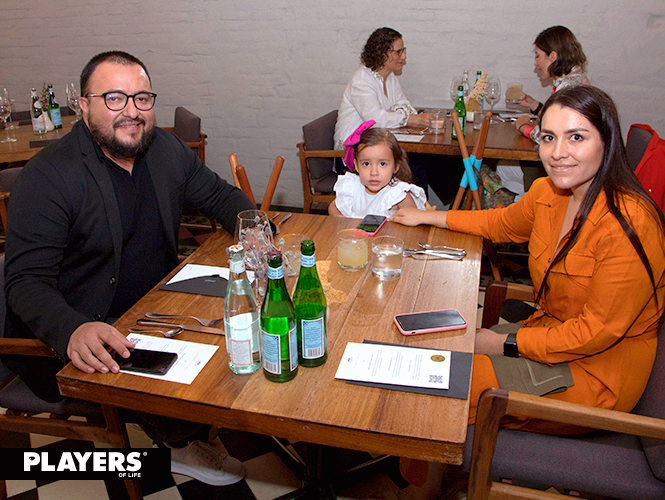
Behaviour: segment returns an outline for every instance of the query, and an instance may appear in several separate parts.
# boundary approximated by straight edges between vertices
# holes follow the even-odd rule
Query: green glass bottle
[[[49,100],[48,105],[48,109],[50,117],[55,129],[59,129],[62,128],[62,123],[61,112],[60,107],[55,97],[53,89],[51,84],[49,84],[48,87]]]
[[[300,365],[307,367],[315,367],[324,364],[327,359],[327,301],[317,271],[315,257],[315,243],[311,240],[303,240],[301,244],[301,264],[300,271],[293,297],[296,318],[298,350],[298,360]]]
[[[463,136],[465,132],[466,113],[466,109],[464,101],[463,88],[461,84],[458,88],[458,93],[457,100],[454,106],[454,109],[457,113],[460,126]],[[452,128],[452,139],[457,139],[457,135],[454,125]]]
[[[295,314],[294,308],[284,280],[281,251],[273,250],[268,253],[268,284],[261,310],[260,324],[261,328],[263,360],[263,371],[266,378],[274,382],[286,382],[296,377],[298,366],[298,356]]]

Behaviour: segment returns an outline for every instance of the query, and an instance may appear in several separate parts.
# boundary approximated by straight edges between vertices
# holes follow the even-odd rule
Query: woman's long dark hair
[[[563,261],[576,243],[582,228],[601,190],[606,194],[608,210],[617,220],[639,256],[649,276],[653,289],[656,302],[656,283],[651,266],[640,239],[621,211],[621,206],[625,206],[625,196],[635,197],[646,206],[655,219],[659,219],[661,227],[661,234],[665,233],[665,217],[635,176],[629,164],[622,137],[618,115],[614,102],[606,93],[594,87],[585,85],[566,88],[552,94],[543,107],[542,116],[544,117],[550,107],[556,105],[572,109],[583,115],[600,133],[604,147],[604,152],[600,167],[586,193],[574,221],[569,238],[555,257],[546,272],[536,299],[537,303],[548,291],[547,281],[550,272],[559,262]]]
[[[376,72],[384,65],[388,58],[388,53],[392,48],[394,42],[403,37],[399,32],[391,28],[385,27],[376,30],[371,34],[363,48],[360,58],[362,63],[368,68]]]
[[[563,26],[552,26],[542,31],[536,38],[534,44],[548,55],[554,50],[557,54],[557,59],[549,65],[548,72],[553,77],[560,77],[569,74],[576,65],[584,72],[586,64],[586,57],[580,44],[573,33],[567,28]]]

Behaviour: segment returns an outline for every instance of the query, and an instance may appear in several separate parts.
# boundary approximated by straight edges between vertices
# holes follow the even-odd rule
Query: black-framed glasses
[[[396,52],[399,57],[401,57],[406,54],[407,50],[407,49],[405,46],[404,48],[396,50],[394,49],[390,49],[391,51]]]
[[[124,110],[130,97],[132,98],[136,108],[141,111],[150,111],[154,106],[157,94],[149,92],[140,92],[133,95],[129,95],[120,91],[111,91],[100,94],[86,94],[85,97],[103,97],[105,104],[109,110],[116,111]]]

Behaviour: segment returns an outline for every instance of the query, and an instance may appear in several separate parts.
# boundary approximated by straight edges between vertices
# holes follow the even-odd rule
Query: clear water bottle
[[[462,83],[463,91],[463,95],[465,99],[468,97],[470,89],[469,82],[469,73],[466,69],[463,73]]]
[[[234,245],[226,249],[230,259],[230,276],[225,297],[224,310],[224,317],[226,341],[229,368],[236,374],[248,374],[256,372],[262,364],[259,332],[260,334],[259,310],[255,296],[246,275],[244,260],[244,251],[242,245]]]
[[[31,101],[30,112],[32,123],[33,128],[33,132],[37,135],[41,135],[46,133],[46,124],[44,114],[43,106],[35,88],[31,89]]]

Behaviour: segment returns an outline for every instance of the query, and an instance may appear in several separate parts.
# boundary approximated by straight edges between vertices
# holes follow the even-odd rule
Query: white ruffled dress
[[[395,211],[390,208],[404,200],[409,194],[414,200],[418,209],[425,210],[426,196],[424,191],[421,187],[401,181],[385,187],[377,194],[368,194],[360,180],[359,176],[353,173],[348,172],[342,176],[339,176],[334,188],[336,195],[335,204],[339,211],[347,218],[361,218],[369,214],[390,217]]]

